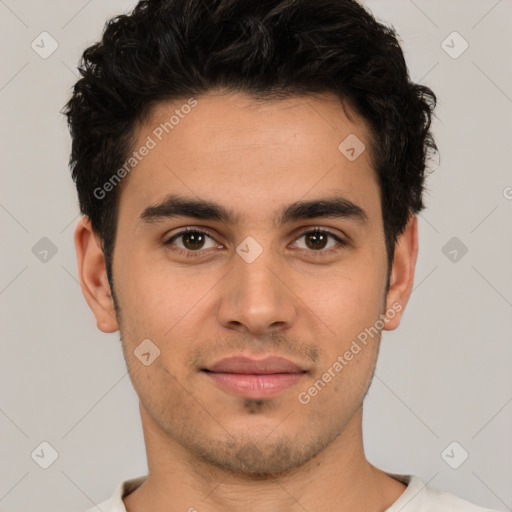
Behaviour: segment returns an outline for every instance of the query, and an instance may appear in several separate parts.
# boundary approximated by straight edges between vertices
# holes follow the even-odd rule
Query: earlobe
[[[393,330],[397,328],[406,305],[412,291],[416,263],[418,251],[418,238],[417,217],[413,215],[410,218],[403,233],[399,236],[396,243],[390,279],[389,287],[386,299],[386,311],[385,330]]]
[[[96,319],[97,326],[102,332],[110,333],[118,330],[118,324],[116,318],[114,304],[109,283],[107,277],[104,255],[99,237],[92,228],[89,217],[83,217],[79,222],[75,230],[74,238],[78,267],[78,274],[83,294]]]

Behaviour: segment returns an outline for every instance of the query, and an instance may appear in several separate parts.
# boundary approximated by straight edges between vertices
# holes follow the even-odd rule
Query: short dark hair
[[[394,29],[376,21],[372,14],[354,0],[141,0],[130,14],[119,15],[106,23],[102,39],[85,50],[78,67],[81,75],[65,108],[72,139],[70,165],[77,188],[81,212],[90,218],[92,226],[102,241],[108,275],[110,280],[121,185],[99,199],[94,191],[103,186],[124,163],[132,150],[137,125],[146,120],[156,103],[200,95],[214,89],[247,93],[259,99],[277,99],[332,91],[364,118],[371,132],[370,156],[379,181],[388,263],[391,267],[397,237],[402,233],[410,216],[424,209],[422,196],[429,152],[438,150],[429,129],[437,97],[428,87],[412,82]]]

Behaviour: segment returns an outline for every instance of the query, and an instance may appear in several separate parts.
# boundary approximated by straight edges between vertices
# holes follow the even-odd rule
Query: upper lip
[[[303,373],[306,371],[294,363],[287,359],[281,357],[269,356],[262,359],[257,359],[241,356],[236,356],[223,359],[204,369],[211,372],[224,373],[253,374],[297,373]]]

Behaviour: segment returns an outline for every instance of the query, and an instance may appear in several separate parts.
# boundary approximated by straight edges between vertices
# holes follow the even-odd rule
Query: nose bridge
[[[240,286],[236,291],[242,294],[247,294],[248,298],[255,298],[259,295],[269,298],[276,299],[279,292],[275,289],[278,271],[277,270],[278,265],[276,255],[269,249],[264,251],[253,261],[248,261],[241,258],[236,263],[235,273],[238,277]]]
[[[270,247],[262,247],[253,240],[247,239],[237,247],[237,253],[234,258],[234,269],[228,275],[229,282],[224,291],[219,309],[219,321],[226,327],[244,328],[249,331],[263,333],[269,330],[288,327],[293,323],[295,316],[295,307],[293,296],[283,282],[284,275],[279,257]]]

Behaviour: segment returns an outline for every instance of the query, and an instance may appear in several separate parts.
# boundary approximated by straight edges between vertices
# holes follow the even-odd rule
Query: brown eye
[[[205,236],[203,233],[195,232],[191,232],[181,235],[183,244],[187,249],[194,250],[201,249],[205,242]]]
[[[217,246],[214,239],[206,233],[198,230],[189,229],[177,233],[164,242],[164,245],[169,246],[170,248],[174,247],[183,252],[200,252],[201,249],[209,249],[214,248]]]
[[[297,248],[311,252],[316,252],[321,254],[330,252],[330,249],[336,249],[336,245],[341,247],[347,244],[340,238],[331,232],[321,229],[313,229],[305,232],[295,240]],[[304,242],[298,242],[303,238]]]
[[[323,249],[327,245],[328,237],[325,233],[317,231],[313,231],[305,234],[305,238],[306,244],[309,248],[315,250],[319,249]]]

